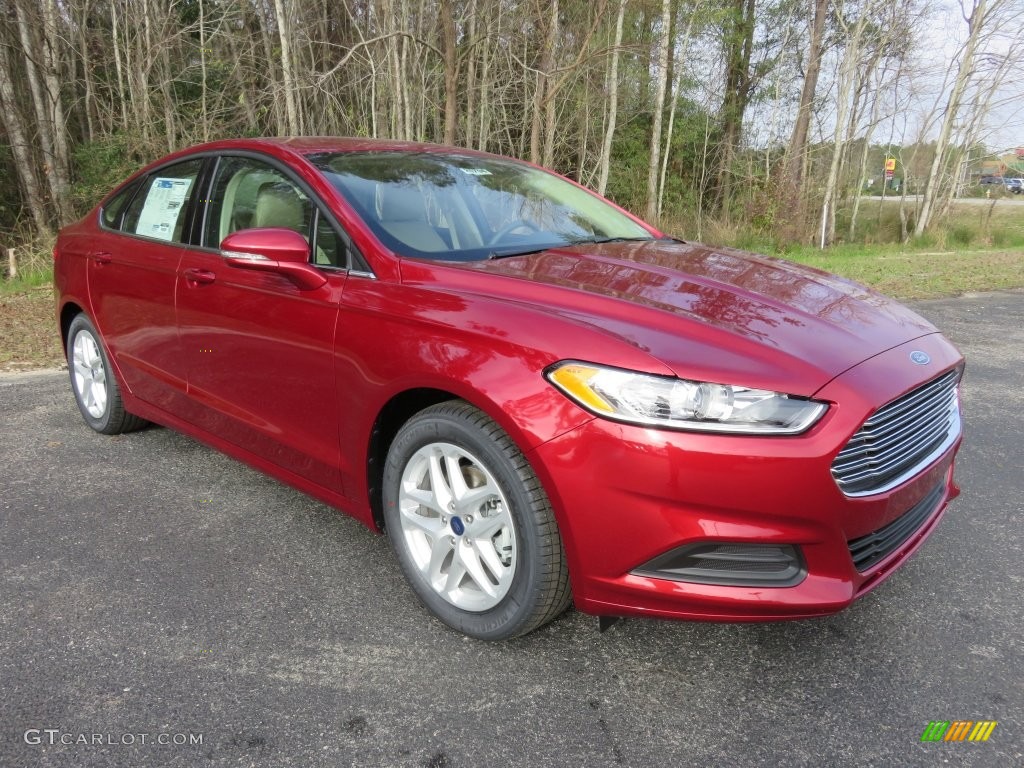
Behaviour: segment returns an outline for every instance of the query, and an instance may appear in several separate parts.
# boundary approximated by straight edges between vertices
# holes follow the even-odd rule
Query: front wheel
[[[103,434],[117,434],[138,429],[146,424],[144,420],[125,411],[118,384],[99,336],[94,326],[84,314],[78,314],[69,325],[66,351],[72,388],[79,408],[84,420],[94,430]]]
[[[384,472],[383,497],[386,530],[407,580],[426,607],[448,625],[474,638],[500,641],[528,633],[557,617],[569,605],[570,593],[564,550],[548,499],[525,458],[505,432],[485,414],[464,402],[448,402],[425,409],[403,425],[391,446]]]

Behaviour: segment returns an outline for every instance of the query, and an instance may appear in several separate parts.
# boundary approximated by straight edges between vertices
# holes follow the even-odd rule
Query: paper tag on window
[[[171,241],[174,231],[193,180],[161,177],[157,177],[147,195],[135,230],[138,234],[166,241]]]

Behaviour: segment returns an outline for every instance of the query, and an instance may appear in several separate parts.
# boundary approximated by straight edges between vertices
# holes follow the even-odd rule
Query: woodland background
[[[138,165],[186,145],[222,137],[272,135],[352,135],[441,142],[526,158],[563,172],[677,235],[714,242],[752,237],[776,243],[911,240],[942,224],[953,200],[977,184],[979,163],[1006,148],[987,144],[992,111],[1000,109],[1007,82],[1024,81],[1024,0],[961,0],[962,5],[924,0],[104,0],[0,0],[0,175],[0,247],[47,242],[57,228],[81,215]],[[862,192],[882,190],[885,158],[895,157],[898,211],[882,227]]]

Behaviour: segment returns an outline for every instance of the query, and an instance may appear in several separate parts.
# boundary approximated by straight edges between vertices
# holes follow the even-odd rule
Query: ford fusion
[[[386,532],[408,583],[430,614],[470,637],[494,640],[522,635],[556,618],[569,604],[606,620],[623,616],[729,621],[794,619],[836,613],[883,581],[921,545],[958,491],[952,468],[961,437],[961,355],[932,325],[905,307],[855,283],[787,262],[673,239],[570,181],[529,164],[488,154],[430,145],[305,138],[214,142],[174,154],[138,171],[81,221],[62,230],[54,250],[58,318],[75,398],[86,424],[101,434],[123,433],[152,421],[186,433]]]

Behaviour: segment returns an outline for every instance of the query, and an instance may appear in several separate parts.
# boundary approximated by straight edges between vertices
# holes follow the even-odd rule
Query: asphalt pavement
[[[692,766],[1019,766],[1024,764],[1024,580],[1022,428],[1024,424],[1024,290],[919,303],[917,309],[947,332],[969,359],[964,391],[967,433],[957,473],[964,490],[930,540],[892,579],[838,616],[798,622],[736,625],[627,620],[600,635],[596,619],[572,611],[541,631],[509,643],[488,644],[463,638],[427,616],[405,585],[385,540],[337,512],[171,430],[156,428],[113,438],[93,434],[80,420],[64,373],[0,378],[0,766]],[[921,742],[929,721],[997,721],[988,742]]]

